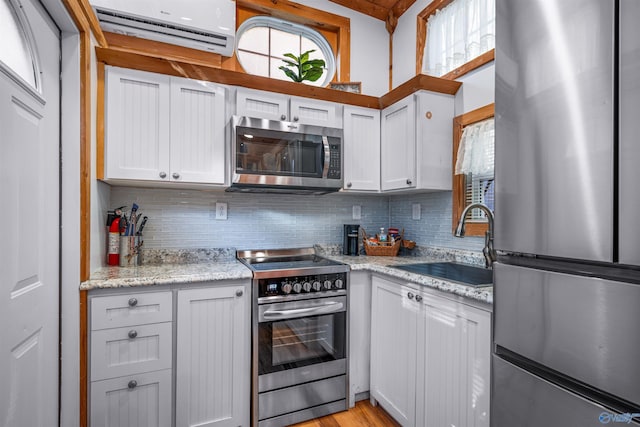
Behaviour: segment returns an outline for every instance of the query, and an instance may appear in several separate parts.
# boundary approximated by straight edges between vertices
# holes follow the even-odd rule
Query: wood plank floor
[[[356,403],[356,406],[352,409],[294,425],[289,427],[400,427],[400,425],[379,406],[373,407],[367,399]]]

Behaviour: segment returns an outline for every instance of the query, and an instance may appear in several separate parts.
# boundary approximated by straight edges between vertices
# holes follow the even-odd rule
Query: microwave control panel
[[[328,172],[327,179],[341,179],[341,145],[338,143],[330,143],[329,147],[330,149],[330,159]]]

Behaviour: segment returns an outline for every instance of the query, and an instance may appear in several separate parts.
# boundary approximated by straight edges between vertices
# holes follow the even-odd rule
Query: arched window
[[[325,61],[325,72],[316,82],[304,81],[304,83],[317,86],[327,86],[334,76],[336,70],[335,55],[327,40],[318,32],[308,27],[268,16],[255,16],[244,21],[237,31],[236,55],[241,66],[246,73],[284,80],[291,81],[279,67],[284,65],[285,53],[291,53],[296,56],[307,51],[314,50],[310,55],[310,59],[321,59]]]
[[[2,42],[3,46],[0,50],[0,67],[7,69],[11,72],[19,77],[34,89],[39,89],[37,64],[34,58],[31,41],[32,39],[27,31],[26,21],[20,17],[19,11],[10,0],[0,0],[0,28],[2,28]]]

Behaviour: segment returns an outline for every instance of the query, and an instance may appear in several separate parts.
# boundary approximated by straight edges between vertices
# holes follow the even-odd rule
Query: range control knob
[[[335,288],[340,289],[344,288],[343,287],[343,280],[341,279],[336,279],[335,283],[334,281]]]
[[[281,289],[284,294],[288,294],[291,292],[292,288],[292,286],[290,282],[283,282],[281,285]]]
[[[304,291],[305,292],[310,292],[311,288],[311,283],[308,281],[306,281],[302,283],[302,288]]]
[[[331,280],[325,280],[323,286],[324,284],[324,288],[328,290],[331,289],[332,285],[332,284]]]
[[[298,293],[301,291],[302,287],[302,286],[298,281],[294,282],[292,286],[293,292]]]
[[[322,285],[319,280],[318,282],[317,280],[313,282],[312,287],[315,291],[320,291],[322,286]]]

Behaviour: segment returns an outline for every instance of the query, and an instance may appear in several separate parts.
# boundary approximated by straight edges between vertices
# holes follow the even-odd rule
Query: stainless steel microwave
[[[339,191],[343,185],[343,131],[339,129],[299,124],[295,122],[274,121],[247,117],[234,116],[232,130],[232,174],[231,185],[226,191],[295,193],[300,194],[322,194]]]

